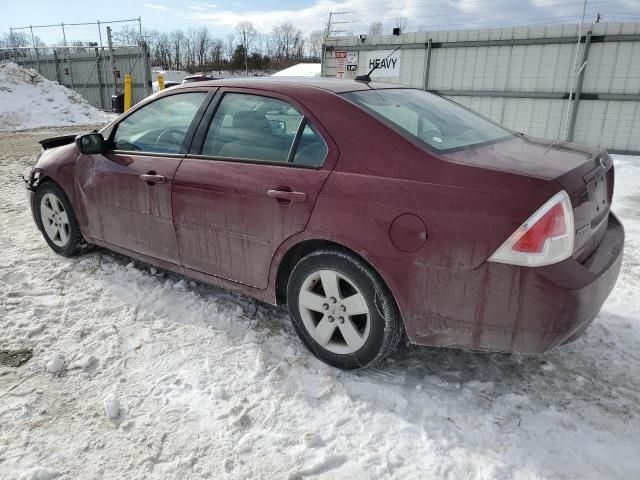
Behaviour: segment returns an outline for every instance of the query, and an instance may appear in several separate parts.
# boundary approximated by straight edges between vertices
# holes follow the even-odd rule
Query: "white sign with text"
[[[400,73],[400,61],[401,51],[399,50],[392,54],[393,50],[379,50],[375,51],[369,51],[367,55],[366,72],[370,71],[375,65],[379,66],[372,72],[371,76],[372,78],[381,77],[399,77]]]

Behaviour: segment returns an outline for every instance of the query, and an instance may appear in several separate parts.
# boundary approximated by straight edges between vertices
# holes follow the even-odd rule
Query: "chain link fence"
[[[140,101],[152,92],[150,58],[147,47],[143,45],[118,47],[112,48],[113,58],[111,60],[111,53],[107,47],[24,47],[0,49],[0,63],[14,62],[23,67],[36,70],[44,77],[76,91],[92,105],[102,110],[111,110],[111,96],[123,92],[124,74],[131,74],[133,81],[133,103]]]

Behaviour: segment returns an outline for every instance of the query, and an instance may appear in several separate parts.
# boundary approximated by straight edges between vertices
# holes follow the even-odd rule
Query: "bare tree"
[[[272,43],[273,55],[277,61],[289,63],[295,60],[301,60],[303,56],[303,50],[304,44],[301,30],[290,22],[286,22],[280,25],[277,25],[273,28],[271,37]]]
[[[117,31],[113,32],[112,38],[115,45],[138,45],[140,40],[139,30],[129,25],[125,25]]]
[[[377,21],[379,22],[374,22],[370,24],[369,29],[369,35],[371,36],[375,36],[382,35],[383,33],[383,26],[382,22]]]
[[[160,66],[166,69],[171,69],[172,67],[171,45],[169,37],[166,33],[160,33],[154,30],[150,30],[145,36],[145,40],[149,48],[151,61],[154,66]]]
[[[234,33],[230,33],[225,37],[224,46],[224,51],[225,57],[229,60],[232,58],[236,47],[236,37]]]
[[[318,61],[320,60],[322,53],[322,47],[324,39],[324,30],[315,30],[308,34],[306,43],[309,57]]]
[[[258,32],[250,21],[242,21],[237,25],[235,29],[240,41],[245,46],[248,51],[252,51],[252,47],[257,36]]]
[[[196,53],[197,31],[193,29],[189,29],[185,35],[184,44],[184,49],[185,69],[192,72],[196,70]]]
[[[24,32],[12,32],[10,33],[4,33],[0,41],[0,47],[8,49],[16,49],[29,46],[30,42]]]
[[[196,32],[195,43],[195,52],[198,65],[203,66],[206,62],[207,53],[210,47],[211,41],[208,29],[203,26]]]
[[[180,70],[183,64],[183,55],[185,40],[185,36],[182,30],[178,29],[173,31],[169,35],[169,39],[173,62],[173,68]]]
[[[257,34],[256,30],[253,26],[251,22],[247,21],[241,21],[236,27],[236,31],[242,43],[244,52],[245,73],[248,75],[248,55]]]
[[[211,57],[210,57],[213,68],[218,70],[219,74],[221,71],[222,63],[224,48],[224,42],[220,39],[214,39],[210,42],[211,48],[210,46]]]

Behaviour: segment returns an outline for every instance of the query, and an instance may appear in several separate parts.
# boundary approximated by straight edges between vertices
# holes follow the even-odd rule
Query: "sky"
[[[336,34],[354,34],[365,33],[372,22],[382,22],[384,31],[389,33],[399,17],[406,19],[406,31],[476,28],[484,26],[499,26],[533,24],[579,23],[584,1],[578,0],[398,0],[391,3],[387,0],[213,0],[209,1],[191,0],[110,0],[106,2],[88,2],[84,0],[26,0],[19,2],[12,0],[0,0],[0,33],[6,32],[12,27],[66,23],[76,23],[141,18],[144,30],[168,31],[178,28],[185,30],[208,25],[214,36],[221,38],[233,30],[238,22],[249,19],[260,32],[268,32],[276,25],[290,20],[305,33],[326,27],[330,12],[334,12],[331,30]],[[594,21],[597,13],[602,13],[602,21],[640,21],[640,0],[587,0],[586,21]],[[97,26],[66,26],[66,38],[97,41]],[[35,29],[35,34],[50,45],[62,39],[60,27]],[[114,30],[124,24],[114,24]]]

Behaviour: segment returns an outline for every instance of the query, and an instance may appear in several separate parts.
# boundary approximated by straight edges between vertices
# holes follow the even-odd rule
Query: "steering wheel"
[[[180,149],[185,136],[185,132],[180,129],[176,128],[169,128],[162,131],[158,136],[155,143],[157,147],[157,145],[163,144],[167,143],[174,146],[179,150]],[[163,141],[163,137],[168,137],[167,139]]]

